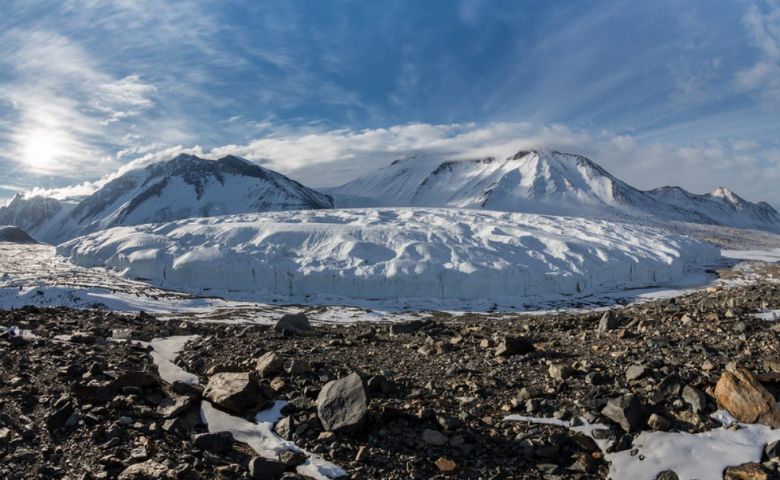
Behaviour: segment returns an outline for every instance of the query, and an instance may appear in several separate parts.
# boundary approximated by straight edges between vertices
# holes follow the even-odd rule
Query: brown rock
[[[750,423],[760,423],[775,428],[780,428],[780,411],[772,394],[761,385],[752,373],[743,368],[737,368],[732,371],[725,371],[716,385],[714,395],[719,405],[741,422]]]
[[[725,471],[723,476],[724,480],[767,480],[770,478],[768,472],[762,465],[754,463],[748,463],[738,466],[732,467],[728,467]]]
[[[441,457],[436,460],[435,464],[439,471],[446,473],[450,473],[454,472],[457,468],[456,462],[446,457]]]

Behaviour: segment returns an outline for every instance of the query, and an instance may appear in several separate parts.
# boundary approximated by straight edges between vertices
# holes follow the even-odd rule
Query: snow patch
[[[780,440],[780,430],[774,430],[764,425],[740,423],[726,412],[721,410],[711,414],[712,418],[722,423],[722,427],[705,432],[694,434],[683,432],[642,432],[634,439],[632,448],[617,453],[605,453],[605,460],[610,463],[610,479],[654,480],[662,471],[672,470],[682,479],[720,480],[726,467],[752,462],[760,462],[764,445]],[[508,415],[504,421],[518,421],[559,426],[583,433],[593,438],[592,431],[608,427],[582,421],[582,425],[572,426],[567,422],[555,419],[527,417],[518,415]],[[607,451],[608,441],[594,439],[603,453]]]

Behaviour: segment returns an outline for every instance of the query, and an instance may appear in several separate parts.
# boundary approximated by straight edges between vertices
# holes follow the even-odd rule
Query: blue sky
[[[507,155],[519,147],[556,148],[586,154],[638,188],[677,183],[700,194],[724,183],[751,200],[765,199],[780,207],[780,4],[777,0],[635,1],[578,1],[560,2],[480,0],[368,1],[75,1],[38,2],[4,1],[0,31],[0,199],[38,187],[49,189],[82,185],[55,193],[87,191],[100,179],[120,169],[190,151],[208,156],[235,152],[315,186],[333,185],[414,150],[461,158],[485,154]]]

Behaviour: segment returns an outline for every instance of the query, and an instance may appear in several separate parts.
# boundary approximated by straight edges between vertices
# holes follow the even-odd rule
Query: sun
[[[21,156],[23,164],[29,169],[38,172],[44,172],[51,169],[56,163],[57,159],[61,157],[63,152],[60,142],[56,134],[45,130],[36,130],[28,133],[22,140]]]

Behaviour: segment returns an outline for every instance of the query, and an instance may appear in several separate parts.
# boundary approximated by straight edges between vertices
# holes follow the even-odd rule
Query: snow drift
[[[164,224],[117,227],[72,240],[57,247],[57,252],[84,266],[109,266],[130,277],[145,279],[167,287],[191,290],[208,289],[254,292],[295,297],[320,294],[374,300],[406,298],[473,299],[521,298],[554,294],[574,294],[644,287],[674,282],[695,268],[714,261],[720,255],[715,247],[686,237],[666,235],[652,228],[575,218],[471,210],[413,209],[322,210],[275,212],[183,220]]]

